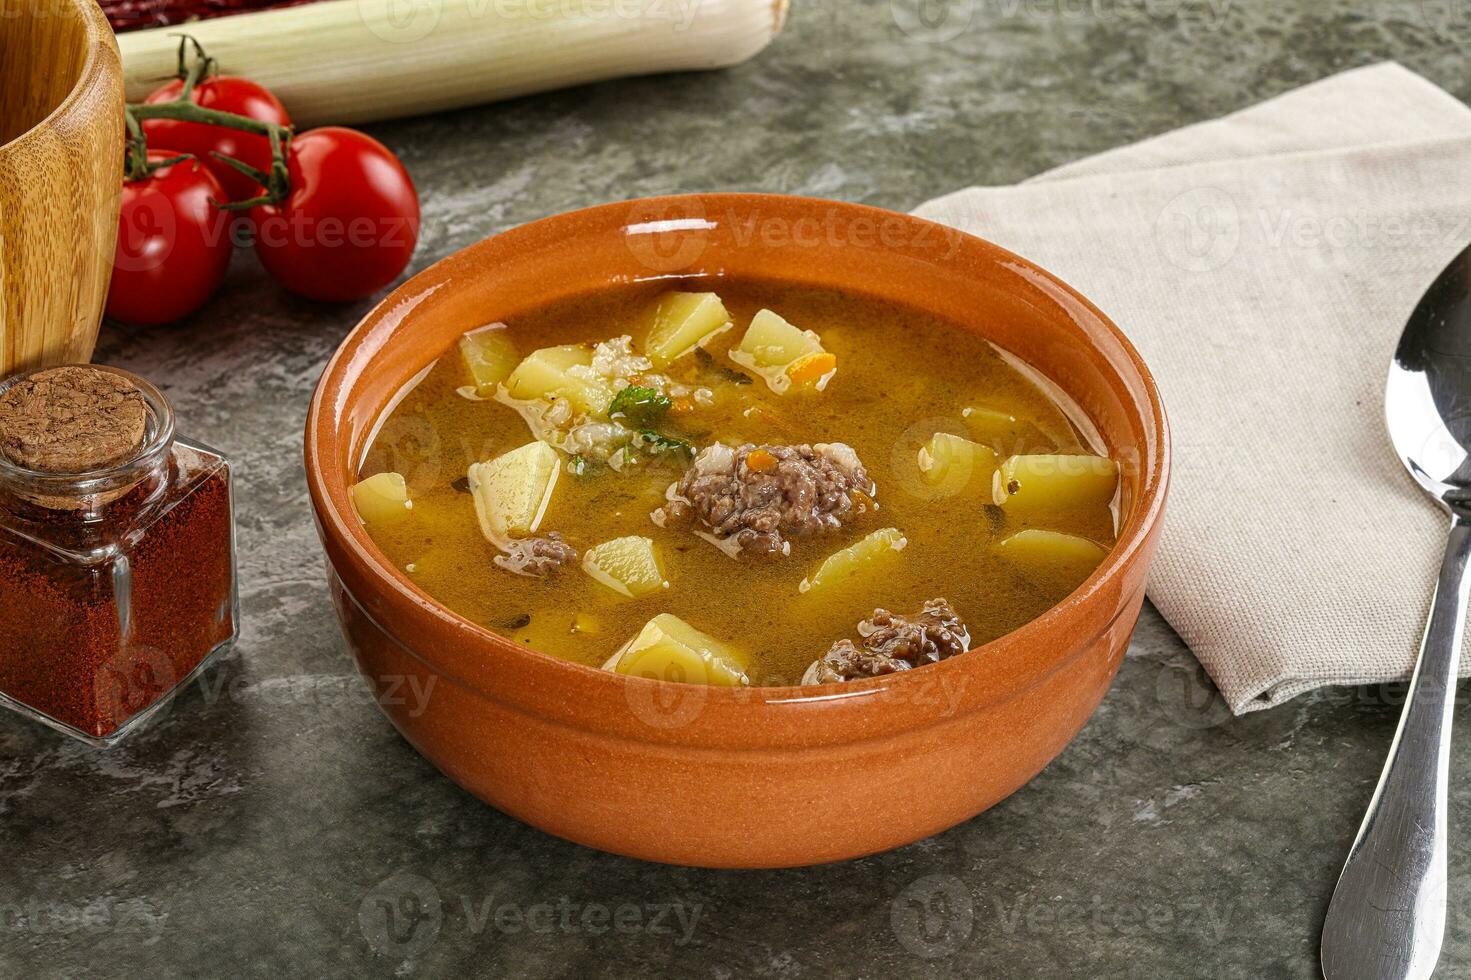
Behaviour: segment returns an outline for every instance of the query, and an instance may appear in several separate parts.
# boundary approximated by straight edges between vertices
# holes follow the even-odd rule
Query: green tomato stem
[[[193,91],[200,82],[214,74],[218,65],[206,52],[198,40],[189,34],[176,34],[180,39],[178,54],[178,70],[177,77],[184,82],[178,99],[190,101]],[[191,47],[195,55],[193,59],[188,58]]]
[[[266,136],[271,146],[272,162],[268,173],[240,161],[218,153],[211,155],[260,183],[264,189],[264,194],[246,201],[216,204],[226,210],[242,210],[262,204],[280,204],[290,193],[290,183],[286,155],[292,132],[291,128],[238,114],[203,107],[193,102],[192,95],[196,85],[216,71],[217,63],[191,35],[181,34],[178,55],[179,76],[184,83],[178,96],[172,101],[153,103],[131,103],[126,106],[128,137],[125,165],[125,181],[141,180],[162,167],[193,157],[187,154],[151,165],[147,159],[147,145],[141,122],[150,119],[162,119],[220,127]],[[195,57],[189,58],[191,47]]]
[[[202,107],[182,97],[172,101],[157,103],[132,103],[127,106],[130,154],[139,154],[146,161],[146,146],[139,122],[149,119],[164,119],[224,127],[266,136],[271,144],[272,162],[269,172],[264,174],[265,194],[247,201],[219,205],[226,210],[243,210],[261,204],[280,204],[290,193],[290,184],[286,152],[293,131],[287,127],[237,114]],[[229,157],[215,153],[218,159],[255,178],[259,171]],[[126,173],[132,174],[135,169],[130,155]]]
[[[191,101],[181,99],[162,103],[130,103],[127,108],[138,120],[163,119],[219,126],[271,137],[274,133],[276,139],[289,138],[290,130],[280,125],[229,112],[201,107]]]

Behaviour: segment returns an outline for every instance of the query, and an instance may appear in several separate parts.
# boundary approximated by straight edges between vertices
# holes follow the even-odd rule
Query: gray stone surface
[[[99,357],[158,380],[175,400],[186,432],[230,451],[239,463],[244,635],[233,655],[176,703],[163,723],[112,753],[90,751],[16,718],[0,721],[0,976],[614,976],[1141,977],[1310,978],[1327,895],[1376,777],[1398,713],[1396,690],[1334,690],[1234,721],[1170,629],[1147,610],[1117,684],[1082,735],[1033,783],[985,815],[932,839],[875,858],[806,870],[742,873],[667,868],[609,856],[551,838],[478,803],[440,775],[401,740],[363,692],[335,627],[303,486],[300,439],[308,395],[328,354],[369,304],[328,308],[281,296],[243,254],[225,291],[192,321],[162,330],[107,327]],[[374,128],[404,159],[421,187],[427,225],[415,268],[515,223],[591,203],[672,191],[746,189],[830,196],[903,209],[970,182],[1009,183],[1052,165],[1239,107],[1335,71],[1392,56],[1466,98],[1471,12],[1463,3],[1268,0],[935,0],[929,11],[972,18],[951,39],[926,43],[899,30],[888,3],[797,0],[788,32],[756,62],[726,73],[631,80]],[[1452,852],[1452,911],[1442,976],[1471,976],[1471,845],[1460,835]],[[403,931],[385,931],[376,898],[399,901]],[[1456,771],[1471,769],[1471,737],[1456,738]],[[1453,789],[1453,819],[1471,804],[1464,779]]]

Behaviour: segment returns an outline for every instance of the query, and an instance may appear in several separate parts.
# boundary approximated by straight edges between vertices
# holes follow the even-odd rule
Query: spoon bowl
[[[1468,586],[1467,565],[1471,555],[1471,376],[1471,251],[1468,247],[1441,273],[1411,314],[1394,354],[1386,386],[1386,419],[1391,441],[1411,477],[1451,515],[1447,546],[1411,685],[1386,765],[1336,887],[1324,925],[1321,955],[1326,980],[1424,980],[1432,975],[1441,949],[1447,909],[1447,802],[1450,735]]]
[[[1411,316],[1395,352],[1386,388],[1386,419],[1392,443],[1408,471],[1419,485],[1445,506],[1471,484],[1470,450],[1471,442],[1471,247],[1457,256],[1426,293]]]

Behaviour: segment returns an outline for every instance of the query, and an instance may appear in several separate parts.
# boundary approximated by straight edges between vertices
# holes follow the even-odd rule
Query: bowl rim
[[[618,674],[549,655],[515,642],[454,613],[426,593],[383,556],[353,512],[350,497],[351,474],[326,474],[323,466],[336,466],[327,447],[349,438],[336,424],[336,412],[346,412],[346,393],[370,362],[359,350],[384,318],[407,316],[416,298],[437,289],[448,267],[462,255],[510,234],[573,231],[592,216],[629,213],[632,208],[703,208],[707,215],[722,207],[759,206],[837,209],[858,217],[898,219],[963,239],[964,246],[1046,285],[1076,318],[1081,316],[1112,339],[1135,374],[1145,411],[1134,409],[1141,399],[1127,399],[1150,439],[1141,459],[1139,503],[1130,512],[1102,564],[1072,593],[1021,626],[961,655],[915,670],[838,684],[770,687],[698,687],[706,709],[768,711],[772,705],[810,706],[823,702],[865,707],[885,700],[871,695],[899,695],[929,680],[941,685],[978,664],[996,661],[986,653],[1010,652],[1007,663],[1025,662],[1025,668],[1009,672],[1002,681],[965,700],[964,711],[1009,699],[1041,682],[1087,648],[1091,641],[1111,629],[1127,608],[1126,602],[1092,635],[1049,646],[1031,640],[1079,617],[1095,596],[1121,586],[1120,579],[1156,536],[1170,481],[1171,445],[1169,425],[1158,387],[1137,349],[1117,325],[1073,287],[1034,263],[985,239],[902,212],[828,199],[761,193],[709,193],[668,195],[606,203],[554,214],[501,231],[444,257],[401,284],[372,308],[346,336],[325,366],[310,403],[304,441],[306,477],[320,535],[341,546],[345,555],[402,609],[423,623],[434,623],[525,670],[542,675],[548,688],[563,683],[600,686],[632,698],[631,688],[651,692],[672,682]],[[486,697],[513,702],[504,693],[458,674],[454,666],[410,644],[382,624],[349,593],[349,599],[407,653],[450,680]],[[642,731],[647,740],[676,745],[690,741],[691,723],[675,732]],[[946,711],[920,713],[937,724],[957,716],[958,703]],[[772,737],[770,744],[811,745],[814,739],[783,740]],[[697,739],[711,745],[731,745],[731,739],[717,736]],[[831,718],[832,710],[806,712],[807,718]],[[1108,359],[1097,338],[1088,337],[1088,345]],[[766,733],[742,741],[756,749]],[[328,549],[329,576],[340,577]],[[575,712],[562,720],[578,724]],[[601,728],[592,717],[584,726]]]
[[[41,119],[9,140],[0,143],[0,156],[23,149],[23,144],[34,141],[42,131],[73,111],[99,70],[99,60],[104,49],[111,47],[116,53],[117,47],[116,36],[96,0],[49,0],[80,14],[87,43],[87,51],[74,84],[64,97]]]

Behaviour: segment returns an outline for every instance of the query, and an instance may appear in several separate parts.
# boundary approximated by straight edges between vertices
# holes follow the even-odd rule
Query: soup
[[[1089,421],[1028,366],[963,327],[871,298],[810,289],[713,279],[627,285],[520,315],[511,323],[475,325],[403,392],[368,448],[353,493],[359,516],[382,553],[433,599],[465,618],[548,655],[631,674],[702,683],[772,685],[834,683],[920,667],[987,642],[1033,619],[1076,588],[1102,559],[1115,537],[1118,467],[1103,455]]]

